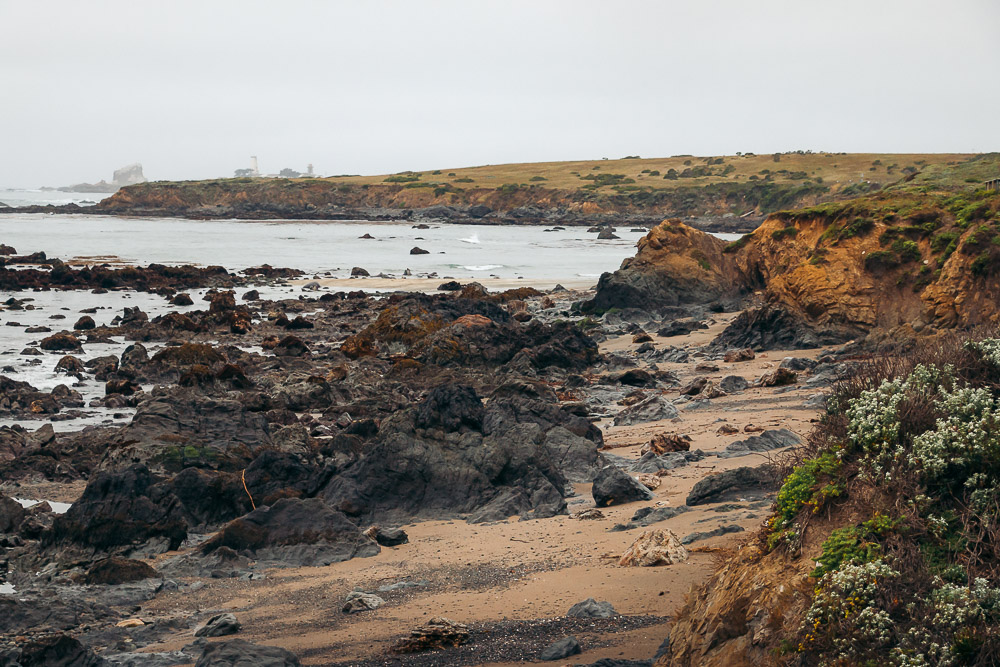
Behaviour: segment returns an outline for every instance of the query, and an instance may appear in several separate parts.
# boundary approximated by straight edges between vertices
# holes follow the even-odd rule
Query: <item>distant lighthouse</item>
[[[256,177],[260,176],[260,173],[258,164],[258,160],[257,156],[250,156],[251,163],[251,167],[252,175]]]

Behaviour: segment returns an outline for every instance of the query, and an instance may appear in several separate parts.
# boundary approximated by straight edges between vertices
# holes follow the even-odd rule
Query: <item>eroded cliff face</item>
[[[722,298],[739,296],[745,282],[735,262],[724,254],[726,243],[716,237],[694,229],[675,219],[665,221],[653,229],[639,242],[636,256],[623,262],[620,270],[602,275],[595,298],[584,305],[585,312],[602,313],[612,308],[639,308],[646,309],[695,303],[706,303]]]
[[[760,666],[782,664],[775,652],[782,638],[794,637],[798,631],[813,594],[815,580],[809,576],[813,562],[807,558],[790,559],[782,552],[762,555],[758,544],[749,544],[727,557],[709,580],[691,592],[683,608],[679,611],[664,651],[653,667],[709,667]]]
[[[772,215],[753,233],[727,246],[701,232],[669,222],[654,229],[639,245],[638,252],[616,272],[602,277],[595,299],[586,306],[599,312],[615,307],[658,308],[686,303],[706,302],[724,295],[757,293],[767,303],[821,333],[822,337],[846,340],[878,330],[884,333],[902,328],[910,334],[924,330],[995,324],[1000,320],[1000,195],[984,193],[965,196],[913,194],[875,197]]]
[[[717,227],[729,231],[746,230],[754,223],[732,216],[733,211],[764,213],[779,205],[814,203],[831,195],[826,187],[816,185],[737,183],[720,186],[684,186],[668,189],[651,189],[595,191],[585,188],[563,189],[531,184],[497,184],[493,187],[457,187],[450,182],[360,183],[334,179],[283,179],[239,178],[206,181],[156,182],[125,187],[93,209],[108,214],[212,218],[271,219],[342,219],[361,216],[377,219],[402,219],[418,213],[437,218],[512,224],[589,224],[602,223],[646,225],[674,215],[725,216],[715,221]]]

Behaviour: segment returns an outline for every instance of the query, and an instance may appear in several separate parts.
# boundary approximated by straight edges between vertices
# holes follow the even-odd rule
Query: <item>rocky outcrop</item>
[[[582,305],[585,312],[602,313],[612,308],[639,308],[645,310],[695,303],[703,304],[723,298],[737,296],[744,289],[744,283],[734,263],[724,256],[725,242],[713,236],[694,229],[675,219],[665,221],[653,229],[639,242],[636,256],[623,262],[622,267],[616,272],[603,274],[599,281],[595,297]]]
[[[202,546],[202,553],[209,554],[223,546],[261,561],[284,566],[322,566],[356,557],[374,556],[380,551],[378,544],[366,535],[342,513],[334,510],[318,498],[304,499],[281,499],[271,506],[261,507],[223,527],[216,535]]]
[[[334,478],[321,494],[332,507],[358,518],[371,521],[400,521],[416,518],[440,518],[464,515],[472,522],[494,521],[514,515],[542,518],[564,512],[567,475],[584,474],[598,465],[597,443],[579,434],[594,436],[590,424],[555,407],[522,398],[496,398],[484,406],[469,387],[446,385],[433,390],[423,402],[382,421],[376,442],[366,456]],[[562,420],[563,425],[555,424],[545,417]]]
[[[922,332],[1000,322],[1000,248],[991,241],[1000,231],[995,221],[1000,204],[1000,194],[929,194],[905,191],[894,191],[843,203],[770,215],[751,235],[729,245],[673,220],[654,228],[640,244],[637,254],[613,274],[603,275],[593,300],[582,305],[585,311],[602,312],[612,308],[636,307],[648,310],[694,302],[703,303],[739,294],[759,293],[760,304],[733,322],[714,345],[717,352],[739,347],[760,349],[813,347],[867,336],[873,332],[896,332],[895,339],[910,337]]]

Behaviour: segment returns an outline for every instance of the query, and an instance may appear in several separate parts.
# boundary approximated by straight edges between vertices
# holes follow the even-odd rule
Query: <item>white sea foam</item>
[[[484,265],[466,265],[461,267],[465,269],[471,271],[485,271],[498,269],[503,267],[505,265],[495,264],[488,264]]]
[[[469,237],[460,239],[463,243],[477,244],[481,244],[478,234],[474,233]]]

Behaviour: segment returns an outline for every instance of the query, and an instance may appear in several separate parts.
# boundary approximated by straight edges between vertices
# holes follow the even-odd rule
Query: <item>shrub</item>
[[[419,175],[409,174],[399,174],[386,177],[382,182],[389,183],[408,183],[417,181],[421,178]]]
[[[864,263],[865,269],[871,272],[875,272],[892,269],[898,266],[899,262],[895,254],[890,251],[875,251],[866,255]]]
[[[794,238],[798,233],[797,227],[792,226],[787,226],[783,229],[775,230],[771,235],[774,240],[781,240],[785,238]]]
[[[741,249],[747,245],[753,237],[753,233],[749,233],[744,235],[738,240],[728,243],[723,249],[723,253],[732,253]]]

